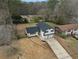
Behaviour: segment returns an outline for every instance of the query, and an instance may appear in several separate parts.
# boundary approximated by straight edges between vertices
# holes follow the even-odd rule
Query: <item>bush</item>
[[[68,37],[64,34],[66,33],[59,33],[59,36],[63,37],[61,38],[65,38]]]
[[[41,17],[35,17],[33,18],[34,22],[38,22],[44,19]]]
[[[28,23],[28,20],[25,18],[23,18],[19,15],[12,15],[13,23],[15,24],[24,23]]]
[[[22,23],[28,23],[28,20],[25,18],[20,19],[22,20]]]
[[[53,20],[47,19],[46,19],[45,18],[45,22],[51,22],[52,24]]]

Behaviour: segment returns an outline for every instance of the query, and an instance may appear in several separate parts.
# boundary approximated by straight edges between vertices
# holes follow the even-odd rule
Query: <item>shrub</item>
[[[34,22],[38,22],[44,19],[41,17],[35,17],[33,18]]]
[[[19,34],[21,35],[17,34],[19,35],[16,36],[18,40],[22,38],[26,38],[27,37],[24,33],[24,35]]]
[[[66,33],[59,33],[59,36],[63,37],[61,38],[66,38],[68,36],[64,34]]]
[[[19,15],[12,15],[13,23],[15,24],[24,23],[28,23],[28,20],[25,18],[23,18]]]

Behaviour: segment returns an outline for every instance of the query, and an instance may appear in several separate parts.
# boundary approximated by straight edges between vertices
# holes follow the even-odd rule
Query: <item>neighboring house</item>
[[[44,17],[44,15],[20,15],[21,17],[27,19],[29,23],[30,22],[34,20],[33,18],[36,17]]]
[[[19,15],[23,18],[24,18],[29,22],[32,20],[28,17],[30,16],[24,15]]]
[[[77,35],[78,34],[77,30],[78,32],[78,25],[76,24],[66,24],[68,25],[64,25],[56,26],[55,29],[56,33],[64,33],[66,35],[75,35],[73,34]]]
[[[34,27],[26,28],[26,33],[28,37],[37,36],[39,36],[42,40],[52,38],[55,31],[54,32],[54,28],[53,28],[47,24],[43,22],[39,22],[36,26],[37,27]]]

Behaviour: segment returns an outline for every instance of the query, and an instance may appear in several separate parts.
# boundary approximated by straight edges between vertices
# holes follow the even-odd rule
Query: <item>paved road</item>
[[[53,39],[46,40],[46,41],[54,52],[58,58],[59,59],[72,59],[72,58],[67,52],[60,44],[57,40],[53,38]]]

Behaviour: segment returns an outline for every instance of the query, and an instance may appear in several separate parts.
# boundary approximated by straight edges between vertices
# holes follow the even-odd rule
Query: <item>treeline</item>
[[[12,15],[44,15],[44,16],[47,22],[48,21],[53,22],[57,24],[74,23],[77,23],[77,14],[78,10],[77,12],[78,1],[76,0],[49,0],[46,2],[42,1],[44,2],[23,2],[19,0],[9,0],[8,5],[9,3],[9,8],[11,12]]]
[[[35,15],[42,9],[47,9],[47,2],[22,2],[19,0],[12,0],[14,1],[10,0],[9,3],[9,7],[10,9],[12,14],[16,14],[27,15]]]

